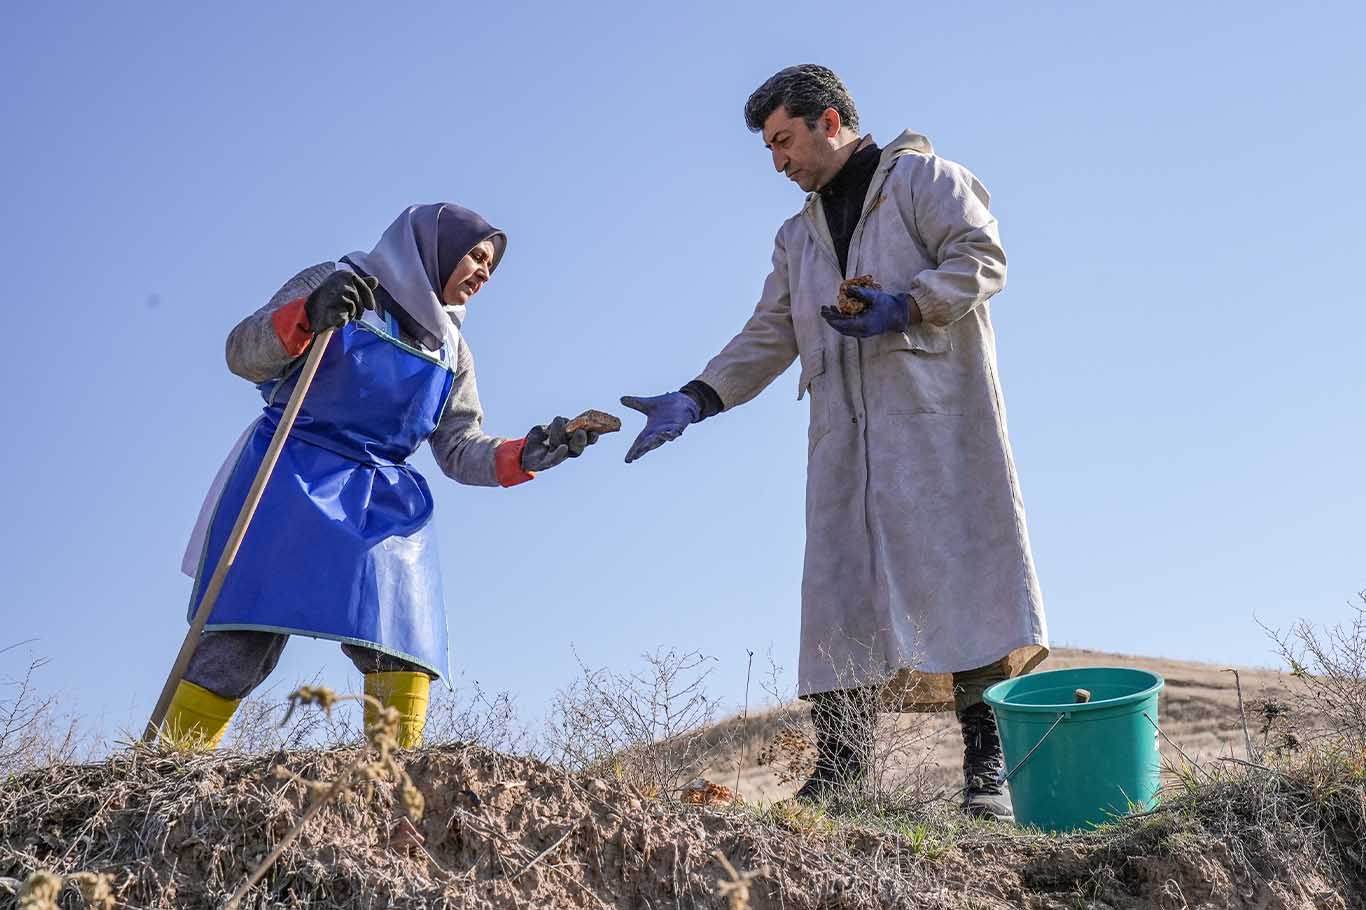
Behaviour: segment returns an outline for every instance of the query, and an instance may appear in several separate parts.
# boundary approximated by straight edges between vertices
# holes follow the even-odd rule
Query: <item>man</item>
[[[693,382],[666,396],[621,399],[647,416],[647,424],[627,454],[628,463],[681,434],[687,426],[753,399],[799,357],[798,399],[810,396],[805,564],[798,694],[811,701],[818,756],[815,771],[797,796],[818,799],[866,776],[877,706],[897,710],[955,707],[965,740],[963,809],[973,815],[1013,818],[1001,778],[1005,765],[993,714],[981,697],[986,686],[1031,669],[1047,655],[1047,634],[1006,427],[988,300],[1005,285],[1005,260],[985,189],[967,169],[935,155],[928,138],[907,130],[884,149],[859,134],[856,106],[837,74],[819,65],[784,68],[752,93],[744,109],[747,126],[762,135],[776,169],[808,193],[804,207],[781,226],[759,304],[745,326]],[[849,317],[834,307],[843,278],[870,275],[882,288],[855,291],[867,309]]]

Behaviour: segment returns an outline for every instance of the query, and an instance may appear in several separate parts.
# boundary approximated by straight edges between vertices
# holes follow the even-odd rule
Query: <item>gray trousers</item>
[[[235,700],[245,697],[261,683],[274,669],[289,637],[285,634],[257,631],[209,631],[204,633],[183,678],[223,698]],[[426,670],[400,658],[357,645],[341,644],[342,650],[361,674],[383,672],[427,672]]]

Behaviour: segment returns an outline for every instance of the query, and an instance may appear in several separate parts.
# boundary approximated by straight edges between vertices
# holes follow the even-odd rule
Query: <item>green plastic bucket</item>
[[[1140,669],[1097,667],[1038,672],[998,683],[987,689],[983,698],[994,709],[1005,755],[1009,787],[1017,823],[1055,832],[1086,828],[1154,806],[1160,782],[1160,755],[1158,745],[1158,697],[1165,683],[1161,675]],[[1092,700],[1081,704],[1076,701],[1077,689],[1089,692]]]

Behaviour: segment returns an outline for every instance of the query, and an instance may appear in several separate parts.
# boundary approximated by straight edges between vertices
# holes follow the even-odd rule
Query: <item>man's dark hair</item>
[[[752,93],[745,105],[745,120],[750,132],[761,132],[765,121],[779,107],[784,107],[790,116],[802,118],[810,129],[815,129],[822,113],[828,108],[834,108],[839,114],[843,125],[857,131],[859,127],[858,116],[853,100],[843,82],[831,69],[815,64],[803,64],[785,68],[771,77]]]

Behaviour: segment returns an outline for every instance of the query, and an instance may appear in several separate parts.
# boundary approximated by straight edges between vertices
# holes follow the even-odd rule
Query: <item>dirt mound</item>
[[[390,784],[373,784],[323,809],[244,903],[245,907],[603,908],[746,907],[760,908],[989,907],[1353,907],[1329,884],[1319,865],[1296,861],[1293,849],[1275,845],[1230,847],[1183,821],[1187,813],[1161,813],[1081,837],[1048,837],[952,820],[884,818],[857,823],[789,805],[697,807],[645,797],[620,782],[567,774],[543,763],[468,745],[407,752],[403,761],[427,802],[419,825],[426,847],[390,843],[397,806]],[[0,909],[18,906],[13,889],[34,871],[107,873],[118,907],[216,909],[299,817],[308,796],[302,783],[280,780],[271,773],[277,763],[315,780],[330,779],[356,758],[352,750],[293,752],[263,758],[224,754],[186,757],[133,749],[99,764],[53,767],[0,782]],[[752,883],[727,896],[728,873],[717,852]],[[74,886],[62,894],[61,907],[83,906]]]

